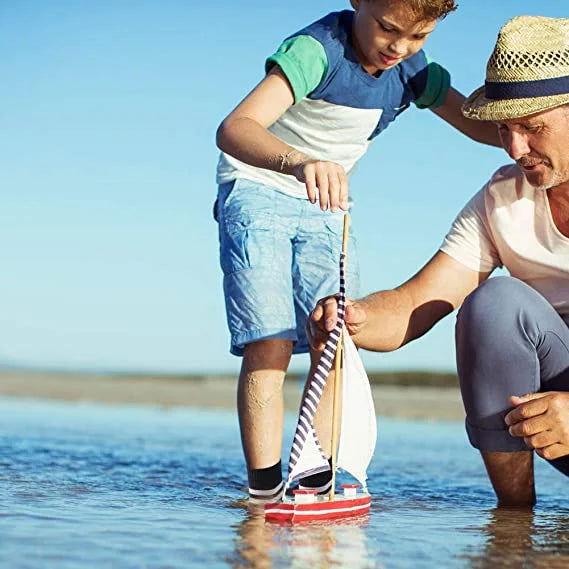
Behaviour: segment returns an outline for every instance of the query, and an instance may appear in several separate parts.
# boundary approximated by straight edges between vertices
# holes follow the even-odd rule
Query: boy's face
[[[433,20],[420,21],[405,7],[405,3],[401,0],[350,0],[355,12],[353,25],[354,47],[359,60],[363,67],[368,73],[373,74],[393,67],[405,59],[409,58],[421,49],[428,36],[434,29],[437,22]]]

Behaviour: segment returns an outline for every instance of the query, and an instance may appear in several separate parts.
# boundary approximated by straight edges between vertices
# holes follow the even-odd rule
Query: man
[[[496,46],[488,63],[485,86],[474,92],[462,106],[465,117],[496,122],[504,149],[517,164],[500,168],[458,215],[438,252],[415,276],[394,290],[377,292],[348,306],[346,317],[347,327],[359,347],[377,351],[392,351],[421,336],[445,316],[460,306],[456,328],[457,366],[466,414],[466,427],[471,444],[480,450],[500,505],[529,505],[534,504],[533,451],[569,476],[569,20],[523,16],[509,21],[500,31]],[[336,321],[336,300],[332,297],[320,301],[312,314],[309,326],[312,346],[318,350]],[[503,265],[512,276],[488,279],[493,270]]]

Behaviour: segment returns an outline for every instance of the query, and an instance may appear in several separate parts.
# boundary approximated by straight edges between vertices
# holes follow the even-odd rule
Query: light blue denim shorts
[[[343,229],[343,213],[322,212],[318,206],[304,199],[293,197],[255,181],[240,178],[232,182],[220,185],[214,211],[219,227],[220,261],[223,272],[223,286],[228,324],[231,336],[230,353],[242,355],[245,344],[264,339],[288,339],[294,342],[293,353],[305,353],[309,351],[305,330],[306,320],[319,298],[339,292],[339,266]],[[359,272],[355,240],[350,229],[348,252],[347,293],[352,299],[358,295]]]

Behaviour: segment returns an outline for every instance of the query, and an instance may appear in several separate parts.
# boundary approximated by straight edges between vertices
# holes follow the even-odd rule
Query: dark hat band
[[[528,81],[510,82],[485,82],[485,97],[492,100],[517,99],[551,96],[563,94],[569,94],[569,76],[563,76],[561,77],[548,79]]]

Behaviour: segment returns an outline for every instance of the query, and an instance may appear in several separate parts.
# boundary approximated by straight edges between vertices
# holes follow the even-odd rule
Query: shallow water
[[[147,408],[0,399],[0,568],[67,568],[88,567],[146,568],[231,567],[240,568],[331,567],[336,566],[394,568],[446,567],[451,568],[567,567],[569,563],[569,481],[541,461],[537,465],[539,503],[533,513],[497,510],[478,455],[467,443],[462,424],[411,422],[380,418],[378,448],[370,469],[370,488],[375,497],[370,516],[330,525],[274,526],[244,508],[245,480],[236,420],[232,412]],[[287,437],[292,435],[293,417],[289,417]]]

